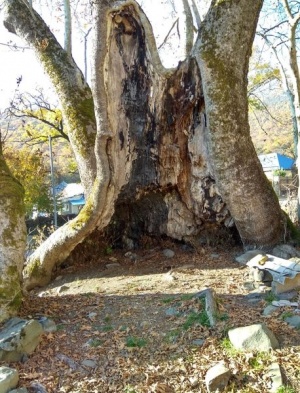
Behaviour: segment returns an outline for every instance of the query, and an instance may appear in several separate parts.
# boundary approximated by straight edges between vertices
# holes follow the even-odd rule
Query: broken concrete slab
[[[278,281],[273,280],[272,285],[272,290],[275,294],[279,294],[290,291],[294,289],[299,289],[300,287],[300,275],[295,276],[297,277],[291,278],[286,278],[284,282],[285,283],[276,282]]]
[[[300,262],[298,261],[282,259],[270,254],[266,254],[267,260],[263,259],[260,259],[258,255],[246,263],[251,268],[255,268],[266,271],[271,274],[273,279],[272,284],[272,289],[275,294],[277,294],[289,291],[293,289],[300,288]]]

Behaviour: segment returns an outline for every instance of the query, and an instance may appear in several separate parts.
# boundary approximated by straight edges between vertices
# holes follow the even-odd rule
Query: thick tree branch
[[[96,130],[92,93],[81,72],[74,61],[60,45],[46,24],[40,16],[34,9],[30,9],[20,0],[5,0],[5,18],[4,23],[8,30],[16,34],[25,40],[34,50],[38,58],[52,82],[61,101],[63,114],[66,120],[66,126],[72,147],[74,151],[82,181],[86,190],[89,191],[92,187],[93,179],[95,178],[96,168],[94,149]]]

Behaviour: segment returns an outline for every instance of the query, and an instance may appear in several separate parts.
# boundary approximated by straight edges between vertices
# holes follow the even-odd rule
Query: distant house
[[[278,196],[284,198],[288,196],[297,193],[298,182],[298,178],[295,174],[295,160],[287,156],[276,153],[270,153],[258,156],[262,166],[265,174],[272,184],[275,191]],[[280,175],[279,170],[282,170],[285,176]]]
[[[72,183],[68,184],[63,182],[56,186],[56,191],[57,199],[59,203],[60,207],[60,214],[65,216],[68,215],[77,215],[85,203],[85,199],[83,186],[79,183]]]
[[[295,160],[287,156],[276,153],[270,153],[268,154],[263,154],[258,156],[264,171],[267,177],[272,180],[274,175],[274,171],[279,170],[292,171],[293,167],[294,169]]]

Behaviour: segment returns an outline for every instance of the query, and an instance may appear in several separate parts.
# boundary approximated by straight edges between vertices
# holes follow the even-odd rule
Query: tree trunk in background
[[[11,174],[4,160],[0,146],[0,323],[16,313],[21,303],[22,298],[21,285],[22,269],[23,269],[26,241],[25,210],[23,201],[24,195],[24,191],[21,185]]]
[[[97,130],[95,149],[96,174],[87,174],[94,182],[85,206],[76,219],[58,230],[29,258],[25,271],[25,287],[30,288],[50,281],[52,268],[63,261],[80,241],[95,229],[104,229],[130,247],[137,246],[142,234],[166,235],[176,239],[195,242],[215,237],[235,220],[246,247],[268,247],[282,240],[283,230],[280,208],[262,171],[252,144],[247,123],[246,85],[248,62],[261,1],[255,0],[252,11],[246,0],[213,3],[198,40],[194,53],[172,70],[164,69],[158,56],[151,27],[144,13],[134,1],[110,2],[99,1],[94,3],[96,36],[93,57],[93,101]],[[27,27],[33,28],[32,14],[26,11],[20,0],[8,0],[6,11],[6,26],[33,45],[42,63],[46,59],[45,68],[48,73],[47,63],[50,59],[55,64],[55,53],[63,54],[63,50],[48,31],[47,34],[49,45],[42,49],[38,46],[31,39]],[[69,125],[73,124],[75,115],[80,118],[80,108],[85,108],[86,98],[79,93],[73,100],[74,90],[82,92],[82,85],[74,83],[55,84]],[[78,161],[85,167],[88,157],[81,153],[81,143],[85,149],[84,123],[91,124],[90,105],[88,122],[83,118],[81,138],[70,138]],[[64,69],[64,79],[69,82],[75,74],[81,74],[67,60],[65,69],[59,55],[60,69]],[[223,46],[227,46],[232,62],[235,55],[241,64],[235,70],[233,62],[226,68]],[[42,27],[34,26],[45,35],[45,29],[39,16],[34,16]],[[236,34],[243,35],[243,46],[237,44]],[[205,58],[205,44],[210,48],[210,58]],[[54,66],[54,79],[62,77]],[[67,109],[75,103],[77,112]],[[227,40],[221,36],[220,31],[227,33]],[[246,12],[234,12],[236,8]],[[28,23],[19,23],[26,18]],[[230,208],[231,216],[224,200]],[[216,67],[220,59],[220,68]]]

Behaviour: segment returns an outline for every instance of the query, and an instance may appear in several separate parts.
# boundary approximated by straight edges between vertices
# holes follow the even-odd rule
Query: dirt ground
[[[270,317],[263,317],[262,312],[268,300],[252,302],[246,297],[250,291],[244,286],[249,272],[234,261],[234,256],[242,254],[242,248],[225,249],[208,247],[195,249],[172,243],[165,243],[158,246],[130,253],[109,250],[90,264],[76,264],[56,272],[57,277],[48,287],[33,291],[24,302],[20,315],[25,318],[46,316],[54,320],[58,331],[45,334],[38,348],[24,363],[13,364],[20,372],[20,387],[27,387],[30,392],[42,392],[43,386],[46,393],[63,392],[118,392],[129,393],[206,392],[205,377],[207,370],[218,362],[223,360],[233,374],[227,392],[268,392],[271,383],[265,371],[274,360],[281,366],[287,388],[281,392],[300,392],[300,342],[299,331],[288,326],[282,317],[282,313],[288,313],[289,309],[281,309]],[[228,330],[233,327],[244,326],[260,322],[266,323],[280,342],[280,349],[265,354],[236,352],[230,347],[227,337]],[[202,303],[194,295],[204,288],[213,288],[216,293],[220,314],[215,328],[208,326]],[[162,251],[166,248],[171,249],[176,253],[172,258],[166,257]]]

